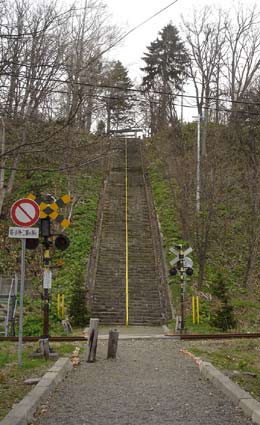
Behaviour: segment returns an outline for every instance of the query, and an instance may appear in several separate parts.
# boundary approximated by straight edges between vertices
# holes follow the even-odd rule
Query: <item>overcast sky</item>
[[[194,8],[199,9],[206,5],[210,5],[227,9],[237,8],[242,4],[248,7],[252,7],[256,2],[255,0],[219,0],[215,1],[207,0],[178,0],[175,4],[132,33],[123,41],[119,47],[113,49],[109,54],[110,59],[118,59],[127,67],[130,76],[135,83],[140,83],[142,74],[140,70],[144,63],[141,59],[148,45],[155,40],[160,30],[171,21],[176,26],[180,29],[182,19],[182,15],[186,18],[192,15]],[[172,2],[169,0],[103,0],[107,5],[109,10],[112,15],[113,22],[122,28],[126,32]],[[184,119],[190,121],[197,113],[196,109],[185,108],[184,111]],[[186,91],[190,94],[194,94],[192,87],[186,87]]]
[[[151,42],[155,40],[160,30],[171,21],[175,25],[179,27],[181,23],[181,15],[187,17],[192,14],[193,8],[199,8],[205,5],[215,5],[224,8],[228,8],[243,3],[248,6],[255,4],[256,0],[246,0],[242,1],[236,0],[220,0],[216,1],[206,0],[178,0],[177,3],[132,33],[124,40],[119,48],[115,49],[111,52],[111,57],[118,58],[129,70],[132,79],[140,75],[139,69],[142,64],[141,58],[146,50],[146,46],[150,45]],[[159,10],[171,3],[171,0],[103,0],[108,6],[109,10],[113,16],[113,21],[126,31],[132,28],[152,15]]]
[[[113,60],[120,60],[129,71],[129,75],[134,83],[140,83],[142,78],[142,73],[140,69],[144,64],[141,58],[149,45],[157,38],[159,31],[171,21],[179,30],[181,29],[182,15],[187,19],[192,16],[194,9],[199,9],[207,5],[220,7],[226,10],[229,9],[239,8],[242,4],[246,7],[251,8],[260,1],[258,0],[178,0],[175,4],[148,22],[125,38],[118,47],[113,48],[109,53],[108,59]],[[171,0],[102,0],[107,6],[108,11],[111,16],[111,23],[116,25],[121,28],[122,32],[125,33],[171,3]],[[184,111],[184,119],[191,121],[193,116],[197,114],[197,109],[186,108]],[[186,93],[195,95],[192,87],[185,86]],[[64,4],[72,4],[76,0],[59,0]],[[84,4],[86,0],[77,0],[77,7]]]

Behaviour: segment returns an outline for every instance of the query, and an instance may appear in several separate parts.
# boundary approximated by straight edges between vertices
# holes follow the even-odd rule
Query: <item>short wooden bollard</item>
[[[109,332],[108,349],[107,355],[107,359],[114,359],[116,358],[118,343],[119,332],[116,329],[112,330],[112,328]]]
[[[86,359],[87,362],[95,362],[96,358],[97,345],[98,339],[98,329],[99,319],[93,318],[94,319],[90,319],[90,325],[88,335],[88,347]]]
[[[40,347],[40,351],[45,359],[46,360],[48,360],[50,356],[50,353],[49,340],[46,338],[39,340]]]

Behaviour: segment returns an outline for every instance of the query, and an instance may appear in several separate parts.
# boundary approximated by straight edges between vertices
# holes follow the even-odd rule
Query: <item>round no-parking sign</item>
[[[34,201],[30,199],[25,198],[23,199],[18,200],[12,205],[11,210],[11,217],[13,222],[17,225],[23,227],[29,227],[36,223],[38,221],[40,214],[40,210],[38,204]]]

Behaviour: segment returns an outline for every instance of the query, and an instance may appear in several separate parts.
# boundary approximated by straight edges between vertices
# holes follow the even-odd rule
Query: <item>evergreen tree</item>
[[[213,313],[211,320],[211,324],[216,327],[220,328],[224,331],[234,328],[236,325],[236,321],[234,315],[234,309],[231,303],[230,299],[229,290],[229,286],[226,277],[219,271],[211,289],[213,295],[218,299],[219,303],[217,303],[217,307]]]
[[[110,63],[104,75],[103,84],[107,86],[105,93],[105,100],[107,123],[107,133],[109,133],[112,127],[115,129],[119,129],[122,125],[130,124],[131,120],[129,117],[129,113],[133,105],[131,92],[127,91],[133,87],[126,68],[122,64],[120,61],[115,61]]]
[[[186,76],[186,69],[189,61],[189,57],[184,45],[179,36],[178,30],[170,23],[162,29],[157,39],[148,47],[148,51],[143,58],[146,66],[140,69],[145,73],[142,83],[142,86],[149,96],[152,127],[153,132],[168,125],[171,125],[175,120],[176,116],[174,104],[174,95],[180,91],[184,80]],[[163,92],[161,93],[153,93],[156,92]]]

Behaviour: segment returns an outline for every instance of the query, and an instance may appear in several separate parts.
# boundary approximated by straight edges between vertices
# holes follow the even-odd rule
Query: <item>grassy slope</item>
[[[189,351],[203,359],[209,361],[217,367],[225,372],[237,383],[252,394],[256,398],[260,401],[260,365],[259,361],[260,339],[254,339],[250,340],[247,339],[243,340],[215,341],[202,341],[189,343]]]
[[[182,239],[181,234],[180,226],[175,206],[174,192],[171,187],[176,182],[167,180],[164,177],[163,163],[160,160],[153,156],[152,149],[150,152],[150,159],[149,174],[153,192],[154,200],[160,223],[160,225],[163,236],[166,253],[167,264],[169,265],[169,261],[175,257],[169,251],[170,247],[174,247],[178,244],[183,244],[186,249],[190,245]],[[172,298],[173,303],[177,308],[177,313],[178,311],[180,293],[178,284],[179,280],[178,276],[176,277],[169,277],[169,282],[171,286]],[[169,323],[169,326],[175,327],[175,323]],[[186,282],[191,282],[188,278]],[[187,288],[188,292],[190,292],[188,286]]]
[[[168,264],[170,269],[169,261],[174,257],[169,252],[169,247],[177,244],[175,243],[183,243],[185,247],[190,246],[188,242],[183,240],[181,234],[181,224],[178,215],[176,205],[177,187],[174,180],[170,180],[165,178],[164,166],[153,149],[152,144],[147,151],[149,156],[149,173],[152,185],[154,199],[165,243]],[[243,331],[247,330],[257,331],[259,327],[260,315],[260,299],[256,292],[252,293],[243,288],[236,283],[237,276],[236,275],[241,267],[239,258],[235,258],[232,252],[228,251],[232,265],[229,270],[229,279],[234,281],[231,293],[236,318],[238,322],[238,330]],[[196,290],[193,292],[193,282],[196,282],[197,272],[196,258],[193,257],[194,263],[194,275],[188,282],[186,293],[186,316],[185,320],[187,329],[194,332],[200,332],[204,333],[220,331],[210,326],[209,321],[211,312],[215,305],[202,298],[200,299],[201,317],[201,321],[199,325],[192,325],[191,308],[191,295],[196,295]],[[216,279],[217,271],[224,267],[222,260],[223,253],[218,251],[216,247],[213,255],[214,261],[210,261],[206,269],[207,281],[210,283]],[[171,288],[173,296],[173,301],[178,311],[179,295],[179,277],[170,277]],[[240,216],[236,215],[236,221],[233,226],[239,226],[240,222]],[[236,245],[233,244],[233,249],[238,246],[239,240],[236,240]],[[233,238],[234,233],[230,232]],[[226,263],[229,260],[225,258]],[[233,240],[231,239],[231,245]]]
[[[71,226],[64,232],[70,239],[70,247],[63,252],[51,249],[52,266],[56,265],[60,258],[63,262],[63,268],[53,268],[53,282],[50,318],[50,328],[52,334],[63,334],[63,329],[56,315],[56,296],[58,292],[65,293],[65,315],[68,305],[72,286],[78,281],[84,282],[88,255],[90,251],[95,223],[97,206],[102,183],[102,178],[98,170],[90,171],[79,170],[73,177],[74,190],[80,198],[73,211]],[[8,228],[12,224],[8,212],[12,203],[17,199],[24,197],[31,192],[35,192],[40,187],[42,193],[51,193],[57,198],[68,192],[66,175],[54,173],[35,174],[28,179],[23,175],[17,176],[15,190],[7,201],[6,208],[7,213],[5,219],[0,221],[1,248],[0,253],[0,273],[7,276],[13,275],[15,271],[20,269],[20,244],[18,240],[11,240],[7,238]],[[40,335],[42,331],[42,303],[41,299],[42,283],[42,245],[35,250],[26,252],[26,270],[27,278],[32,281],[34,290],[33,301],[30,296],[25,296],[24,335]],[[55,224],[54,233],[61,233],[61,228]]]
[[[64,252],[51,248],[51,263],[54,267],[59,259],[63,260],[63,268],[53,268],[53,286],[51,291],[50,328],[50,334],[60,335],[64,333],[56,312],[56,297],[58,292],[65,294],[65,315],[68,309],[72,286],[78,283],[84,284],[88,256],[90,252],[96,219],[97,206],[102,183],[102,176],[99,168],[91,166],[91,169],[73,171],[70,177],[70,186],[79,199],[73,211],[71,226],[64,232],[70,239],[70,247]],[[7,239],[8,228],[12,223],[9,217],[10,207],[15,200],[27,196],[29,192],[51,193],[57,198],[68,192],[68,184],[67,177],[61,173],[47,173],[35,173],[29,176],[22,174],[17,175],[14,191],[7,199],[4,210],[5,213],[0,221],[0,273],[6,276],[10,276],[20,269],[20,241]],[[41,377],[53,362],[30,358],[30,353],[37,349],[37,344],[24,344],[23,364],[19,369],[17,365],[17,344],[0,342],[0,420],[6,415],[14,403],[18,402],[33,387],[23,384],[26,378]],[[26,251],[26,278],[32,281],[33,289],[33,299],[28,293],[25,298],[24,311],[24,335],[42,335],[42,303],[41,299],[42,285],[42,245],[34,251]],[[63,356],[69,355],[76,344],[60,344],[52,343],[52,348]],[[54,225],[53,232],[61,233],[60,226]],[[83,329],[73,329],[73,335],[81,333]],[[67,211],[61,210],[66,215]]]

